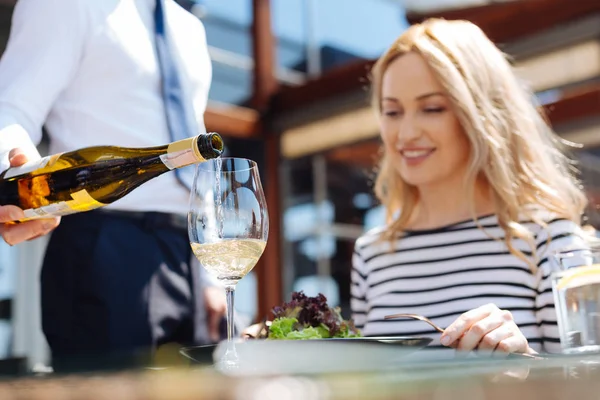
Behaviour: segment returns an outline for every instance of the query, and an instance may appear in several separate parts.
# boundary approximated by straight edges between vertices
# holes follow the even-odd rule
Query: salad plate
[[[339,308],[328,306],[326,297],[321,294],[314,297],[307,296],[302,292],[293,292],[290,301],[272,309],[273,319],[269,324],[265,322],[257,335],[252,339],[240,339],[230,343],[223,341],[212,352],[212,361],[217,363],[233,344],[239,361],[235,369],[225,372],[230,374],[249,375],[296,374],[316,374],[334,372],[371,371],[392,368],[416,350],[426,347],[433,339],[428,337],[386,336],[364,336],[351,320],[343,319]],[[188,347],[181,350],[181,354],[194,362],[207,364],[208,354],[212,349],[205,347]]]
[[[239,369],[227,372],[234,375],[260,376],[264,375],[337,373],[359,371],[376,371],[395,367],[415,351],[427,346],[433,339],[425,337],[362,337],[358,338],[340,338],[297,340],[240,339],[234,343],[239,360]],[[186,347],[181,349],[180,353],[194,364],[202,364],[207,365],[218,361],[227,349],[228,343],[224,341],[217,345]]]
[[[402,362],[407,356],[424,347],[430,342],[431,338],[413,338],[388,337],[384,338],[344,338],[297,340],[240,340],[234,343],[239,360],[239,368],[232,374],[249,375],[310,374],[375,371],[392,368]],[[226,342],[221,342],[216,348],[212,356],[215,362],[221,358],[228,346]]]
[[[309,342],[317,341],[331,343],[354,344],[370,344],[391,345],[409,347],[414,351],[427,346],[432,340],[432,338],[426,337],[407,337],[387,336],[385,337],[374,337],[342,338],[313,339]],[[212,363],[213,359],[213,353],[218,345],[204,345],[196,346],[184,347],[180,349],[180,354],[195,364],[205,364]],[[294,341],[297,347],[302,346],[302,343],[309,343],[308,339],[300,341]],[[262,342],[265,339],[257,339]],[[236,346],[240,346],[239,342]],[[253,339],[247,340],[252,341]]]

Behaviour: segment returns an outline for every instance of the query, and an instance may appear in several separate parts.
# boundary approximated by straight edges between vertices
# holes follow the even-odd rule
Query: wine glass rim
[[[588,244],[585,246],[580,246],[574,245],[561,248],[556,250],[550,255],[556,259],[562,259],[573,258],[580,255],[576,253],[587,252],[593,254],[600,255],[600,246],[597,244]]]
[[[197,164],[197,170],[200,172],[205,172],[214,173],[215,170],[206,168],[209,165],[214,165],[214,163],[220,160],[221,161],[233,160],[238,161],[247,162],[249,166],[247,168],[243,168],[226,171],[222,171],[223,173],[240,172],[249,171],[254,169],[258,169],[258,164],[253,160],[241,157],[221,157],[212,159],[210,163],[205,162]]]

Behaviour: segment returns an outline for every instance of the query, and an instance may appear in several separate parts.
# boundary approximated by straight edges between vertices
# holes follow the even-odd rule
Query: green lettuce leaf
[[[293,293],[291,300],[278,307],[273,308],[274,319],[266,337],[272,339],[281,339],[298,340],[309,339],[362,337],[361,333],[355,326],[352,320],[345,321],[342,317],[339,307],[331,307],[327,306],[327,300],[323,294],[312,297],[307,296],[302,291]]]
[[[317,328],[309,326],[301,330],[292,331],[287,335],[286,339],[291,340],[302,340],[315,339],[319,339],[323,338],[322,334],[324,329],[320,327]],[[329,332],[325,330],[328,333]]]
[[[349,326],[349,324],[344,322],[345,323],[342,323],[339,330],[334,337],[337,338],[351,338],[362,337],[362,335],[360,331],[354,327]]]
[[[269,338],[274,339],[286,339],[289,334],[293,331],[295,324],[299,321],[295,318],[287,317],[281,317],[283,318],[278,318],[273,321],[269,329]]]

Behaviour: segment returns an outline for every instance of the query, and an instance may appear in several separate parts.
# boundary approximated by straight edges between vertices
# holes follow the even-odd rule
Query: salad
[[[353,320],[344,320],[341,315],[339,307],[332,308],[328,306],[326,297],[322,294],[312,297],[307,296],[301,291],[292,293],[291,301],[285,303],[281,306],[273,308],[274,319],[271,323],[267,333],[267,339],[282,340],[299,340],[333,338],[343,338],[362,337],[361,333],[354,325]]]

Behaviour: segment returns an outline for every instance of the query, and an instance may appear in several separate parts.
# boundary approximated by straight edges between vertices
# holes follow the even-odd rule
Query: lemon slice
[[[582,286],[587,284],[600,283],[600,264],[594,264],[594,265],[578,267],[570,269],[563,273],[557,284],[557,288],[560,289],[570,288]]]

